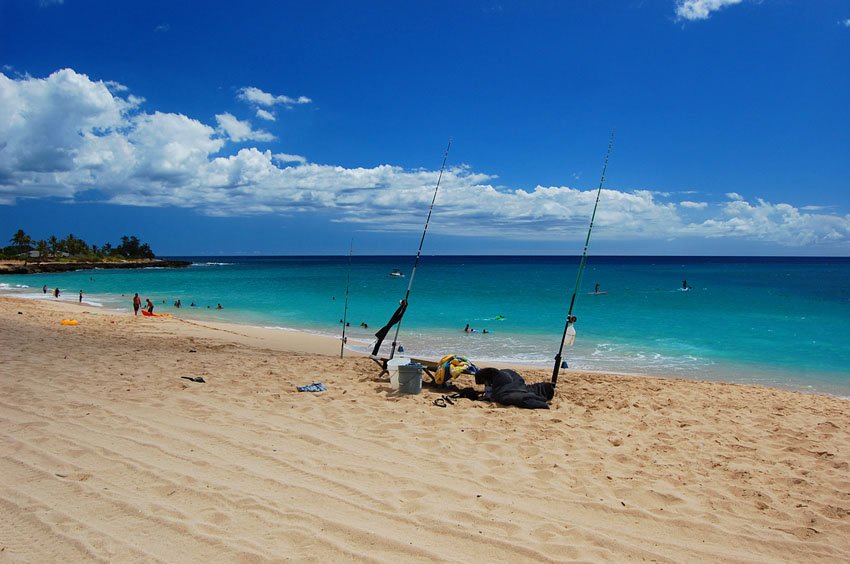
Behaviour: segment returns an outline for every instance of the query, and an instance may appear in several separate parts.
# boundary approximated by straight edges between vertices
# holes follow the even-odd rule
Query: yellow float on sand
[[[60,321],[60,324],[65,325],[77,325],[79,321],[72,319],[64,319]]]

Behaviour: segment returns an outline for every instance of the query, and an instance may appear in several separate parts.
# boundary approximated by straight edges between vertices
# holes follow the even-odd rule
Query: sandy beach
[[[550,410],[530,411],[459,399],[442,409],[431,402],[440,395],[426,388],[420,395],[398,396],[368,358],[339,355],[338,342],[294,332],[97,312],[83,305],[0,297],[0,561],[27,562],[132,561],[249,562],[273,560],[409,562],[628,561],[850,562],[850,401],[752,386],[565,371]],[[295,387],[317,381],[326,385],[325,393],[299,393]],[[525,370],[526,381],[546,380],[548,372]],[[79,321],[74,327],[59,324],[68,317]],[[203,377],[203,384],[182,377]]]

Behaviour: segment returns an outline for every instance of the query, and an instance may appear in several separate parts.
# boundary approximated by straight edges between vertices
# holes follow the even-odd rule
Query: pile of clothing
[[[523,378],[516,371],[509,369],[484,368],[477,371],[475,378],[476,384],[485,385],[485,393],[484,398],[505,405],[510,405],[522,408],[533,409],[549,409],[548,401],[551,401],[554,396],[555,388],[551,382],[544,382],[532,384],[526,384]]]

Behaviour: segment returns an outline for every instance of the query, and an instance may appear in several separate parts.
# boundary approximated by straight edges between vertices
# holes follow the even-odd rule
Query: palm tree
[[[31,237],[25,233],[22,229],[18,229],[17,231],[10,240],[13,244],[19,247],[25,247],[29,245],[32,241]]]
[[[56,236],[55,235],[51,235],[48,240],[48,242],[52,256],[56,256],[58,249],[58,240]]]
[[[49,249],[46,241],[42,239],[36,243],[36,248],[38,252],[39,256],[39,261],[43,260],[47,257]]]
[[[25,233],[22,229],[18,229],[17,231],[10,240],[17,248],[18,255],[23,252],[26,253],[24,257],[24,262],[26,265],[28,258],[28,252],[30,249],[30,244],[32,241],[31,237]]]

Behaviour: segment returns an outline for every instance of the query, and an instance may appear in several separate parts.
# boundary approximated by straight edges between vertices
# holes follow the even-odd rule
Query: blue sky
[[[594,229],[591,254],[850,255],[850,2],[789,0],[515,1],[143,2],[0,0],[0,237],[9,238],[20,227],[36,238],[72,233],[95,245],[134,233],[160,254],[346,254],[351,240],[358,254],[414,254],[449,137],[453,143],[424,248],[432,254],[580,254],[611,130],[616,129],[616,139]]]

